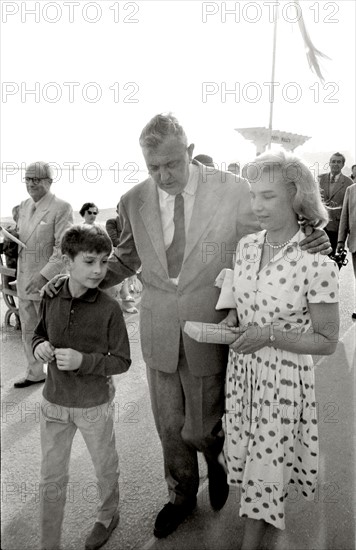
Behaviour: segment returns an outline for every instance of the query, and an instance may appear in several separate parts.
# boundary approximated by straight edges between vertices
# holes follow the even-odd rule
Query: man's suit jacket
[[[59,198],[49,192],[37,203],[36,211],[33,211],[34,201],[30,198],[20,204],[18,226],[19,238],[28,248],[19,247],[19,252],[17,276],[17,290],[19,298],[30,300],[40,300],[40,293],[26,293],[25,288],[33,275],[40,273],[48,280],[61,271],[62,267],[60,247],[60,239],[64,232],[73,222],[72,206]]]
[[[199,167],[199,179],[192,216],[187,236],[183,263],[177,287],[169,278],[162,229],[157,186],[151,178],[137,185],[122,197],[119,208],[122,231],[120,242],[115,251],[110,270],[126,277],[133,274],[142,262],[142,278],[143,288],[140,312],[140,328],[143,357],[148,367],[169,373],[175,372],[178,363],[180,336],[185,320],[219,323],[226,315],[227,311],[216,311],[215,306],[219,296],[219,289],[214,286],[215,278],[224,267],[231,267],[238,240],[244,235],[259,230],[258,222],[252,212],[248,185],[245,179],[237,186],[233,174],[218,172],[197,163]],[[228,346],[199,343],[190,338],[183,332],[185,352],[190,370],[196,376],[213,375],[226,369]]]
[[[330,220],[326,227],[327,230],[337,232],[339,226],[341,213],[344,197],[347,187],[353,183],[351,179],[344,175],[340,174],[338,181],[332,184],[329,184],[330,178],[331,177],[330,173],[324,173],[319,178],[319,183],[323,200],[326,204],[326,205],[337,209],[332,209],[328,208],[329,216]]]
[[[348,247],[351,253],[356,252],[356,183],[355,183],[346,189],[340,221],[338,237],[338,241],[346,242],[346,239],[348,235]]]

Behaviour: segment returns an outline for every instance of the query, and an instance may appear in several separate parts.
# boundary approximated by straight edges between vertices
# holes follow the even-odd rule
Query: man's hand
[[[47,279],[39,273],[35,275],[31,278],[31,279],[27,286],[25,287],[25,291],[30,294],[38,292],[40,292],[40,289],[47,283]]]
[[[234,343],[229,346],[237,353],[242,354],[250,354],[266,346],[269,341],[270,331],[270,327],[260,327],[256,325],[250,325],[243,331]]]
[[[228,326],[229,328],[234,329],[232,328],[237,328],[238,324],[237,313],[236,309],[230,309],[228,314],[219,324]]]
[[[70,371],[77,370],[80,366],[82,362],[83,357],[82,353],[70,348],[57,348],[54,353],[56,358],[57,366],[59,370]]]
[[[332,252],[332,248],[331,248],[329,239],[327,235],[324,230],[320,229],[315,229],[312,233],[300,242],[300,247],[304,250],[311,254],[320,253],[323,255],[327,255]]]
[[[47,295],[51,298],[55,296],[63,285],[65,281],[68,277],[68,275],[64,274],[59,274],[57,275],[56,275],[51,279],[41,288],[40,292],[40,296],[43,297],[45,293]]]
[[[345,243],[340,241],[340,242],[337,243],[336,253],[339,253],[343,251],[345,247]]]
[[[34,358],[45,363],[51,362],[55,354],[55,352],[54,354],[55,348],[48,341],[45,341],[36,346],[36,347],[34,351]]]

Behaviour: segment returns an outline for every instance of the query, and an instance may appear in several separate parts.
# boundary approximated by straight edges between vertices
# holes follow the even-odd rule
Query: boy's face
[[[109,257],[107,253],[88,252],[80,252],[72,259],[66,255],[62,256],[66,266],[70,274],[69,285],[70,290],[73,296],[79,296],[85,293],[89,289],[97,288],[106,275],[108,266],[107,262]]]

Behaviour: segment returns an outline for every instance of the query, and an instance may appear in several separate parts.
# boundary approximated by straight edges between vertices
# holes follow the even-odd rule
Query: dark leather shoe
[[[154,535],[158,538],[162,538],[166,537],[174,531],[192,512],[196,505],[196,498],[195,498],[185,504],[181,505],[175,505],[170,502],[165,505],[162,509],[157,516],[154,528]]]
[[[208,461],[209,493],[210,502],[212,507],[215,511],[221,510],[225,504],[228,497],[229,491],[229,486],[227,482],[227,475],[225,467],[220,461],[220,457],[215,461]]]
[[[93,529],[86,539],[85,544],[85,550],[96,550],[103,546],[107,541],[111,535],[113,530],[115,529],[119,522],[119,511],[116,511],[111,522],[107,529],[103,524],[99,522],[95,522]]]
[[[14,383],[14,387],[17,388],[25,388],[35,384],[44,383],[45,381],[45,377],[43,380],[35,381],[33,381],[26,379]]]

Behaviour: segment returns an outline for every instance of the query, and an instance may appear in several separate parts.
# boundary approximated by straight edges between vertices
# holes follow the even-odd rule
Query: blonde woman
[[[224,322],[235,329],[238,337],[230,347],[226,381],[226,418],[228,483],[241,488],[240,516],[247,517],[242,545],[243,550],[258,548],[267,524],[283,530],[285,526],[285,502],[291,490],[295,490],[308,499],[313,499],[317,481],[318,459],[318,436],[315,401],[314,370],[311,354],[328,355],[334,352],[337,344],[339,323],[338,308],[338,270],[335,263],[327,256],[313,255],[302,251],[298,244],[305,238],[297,220],[302,217],[313,227],[324,227],[328,221],[327,212],[322,203],[318,186],[308,168],[296,157],[280,152],[261,155],[248,168],[252,209],[260,223],[263,231],[243,237],[237,246],[232,293],[235,305]]]

